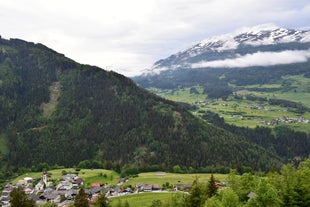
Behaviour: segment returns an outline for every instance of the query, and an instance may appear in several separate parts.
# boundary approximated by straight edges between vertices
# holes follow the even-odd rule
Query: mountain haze
[[[287,29],[281,28],[277,26],[268,24],[249,28],[244,28],[232,33],[227,34],[206,39],[193,46],[154,63],[153,67],[145,71],[143,75],[132,78],[144,88],[153,87],[167,89],[200,85],[204,88],[210,97],[227,97],[234,89],[228,84],[243,85],[274,83],[280,80],[282,76],[302,74],[306,77],[310,77],[309,67],[310,63],[310,31]]]
[[[190,68],[201,68],[205,67],[214,68],[234,68],[250,66],[268,66],[280,64],[284,64],[306,62],[310,57],[309,46],[310,48],[310,31],[287,29],[281,28],[275,25],[269,24],[248,28],[244,28],[228,34],[213,37],[206,39],[195,45],[187,49],[172,55],[165,59],[160,60],[154,63],[153,67],[144,74],[157,74],[162,71],[175,69]],[[242,63],[230,64],[237,58],[241,61],[248,57],[244,55],[252,55],[253,58],[247,61],[256,61],[251,64]],[[284,58],[280,59],[279,62],[264,62],[267,56],[271,58],[280,58],[282,54]],[[262,56],[259,60],[255,60],[255,54],[257,57],[259,53],[267,53],[266,57]],[[292,58],[289,60],[285,60],[290,56],[296,55],[303,56],[300,58]],[[284,51],[292,51],[288,54],[283,54]],[[230,62],[224,64],[225,60]]]
[[[238,135],[195,117],[181,106],[175,103],[161,98],[139,87],[131,80],[112,71],[108,72],[97,67],[79,64],[52,50],[41,44],[36,44],[17,39],[0,39],[0,140],[2,144],[0,150],[1,169],[16,170],[22,167],[29,168],[44,163],[55,165],[73,166],[85,160],[105,163],[106,167],[118,168],[127,164],[132,164],[143,170],[152,165],[156,169],[169,170],[176,165],[198,169],[207,166],[224,166],[228,167],[249,166],[255,169],[268,169],[272,166],[278,166],[284,160],[273,151],[258,145]]]

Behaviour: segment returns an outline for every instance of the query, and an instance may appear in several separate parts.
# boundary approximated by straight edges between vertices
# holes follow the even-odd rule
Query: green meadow
[[[111,206],[113,207],[117,207],[121,203],[123,207],[126,201],[127,201],[130,207],[145,207],[152,206],[152,202],[156,200],[160,200],[162,204],[169,203],[171,200],[176,194],[175,192],[157,192],[153,193],[149,192],[147,193],[143,193],[128,195],[126,196],[114,197],[110,199],[111,201]],[[182,195],[180,195],[180,198],[182,198]]]
[[[293,109],[276,105],[271,105],[267,102],[246,100],[246,99],[239,100],[232,97],[231,95],[227,100],[217,99],[218,100],[208,98],[207,94],[203,94],[203,88],[199,86],[195,86],[199,94],[190,93],[190,88],[182,88],[175,90],[165,90],[150,88],[149,90],[162,97],[173,101],[194,104],[199,107],[192,113],[198,116],[202,116],[203,112],[208,110],[216,113],[223,117],[227,123],[236,125],[237,126],[244,126],[253,128],[257,126],[267,126],[274,127],[268,124],[268,122],[275,122],[277,118],[285,117],[296,118],[301,116],[305,119],[310,120],[310,111],[300,114]],[[263,97],[269,99],[282,99],[301,103],[310,109],[310,85],[309,78],[306,78],[300,75],[288,76],[282,77],[281,83],[271,84],[240,86],[230,85],[236,92],[239,91],[243,95],[248,95],[250,94],[257,97]],[[310,132],[310,124],[300,123],[277,123],[279,124],[288,126],[296,130]],[[204,104],[195,104],[197,101],[204,101]]]
[[[110,170],[98,169],[82,169],[78,172],[78,176],[84,179],[84,183],[86,188],[91,187],[91,184],[96,182],[103,183],[107,183],[113,185],[117,184],[119,179],[119,174],[114,171]],[[75,169],[71,168],[64,168],[66,169],[61,169],[51,170],[47,172],[51,174],[51,179],[55,180],[59,180],[62,176],[63,178],[63,173],[75,173],[77,172]],[[40,179],[42,174],[42,172],[32,172],[19,176],[13,180],[12,179],[12,183],[16,183],[20,180],[24,179],[26,177],[31,177],[36,179]]]
[[[192,184],[192,183],[196,178],[197,177],[198,178],[200,182],[205,183],[210,179],[211,174],[179,174],[175,173],[155,172],[148,172],[146,173],[142,173],[138,174],[138,177],[132,178],[125,184],[128,185],[135,185],[136,183],[153,184],[158,184],[161,186],[167,182],[171,184],[176,184],[180,183],[185,184]],[[228,175],[226,174],[214,174],[215,179],[221,181],[225,180]]]

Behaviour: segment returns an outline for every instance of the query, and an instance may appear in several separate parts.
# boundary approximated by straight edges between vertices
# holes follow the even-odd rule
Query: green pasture
[[[226,100],[219,99],[217,100],[208,99],[206,94],[202,94],[204,88],[200,87],[195,87],[200,94],[190,94],[190,88],[184,88],[176,90],[164,90],[152,88],[149,90],[165,98],[173,101],[182,102],[193,104],[197,101],[205,101],[206,105],[198,105],[199,109],[193,113],[196,115],[202,114],[198,112],[209,110],[219,114],[220,116],[224,118],[227,123],[236,125],[237,126],[245,126],[253,128],[257,126],[267,126],[265,122],[274,121],[278,118],[284,117],[297,118],[302,116],[287,108],[275,105],[271,105],[267,102],[252,101],[244,99],[240,100],[237,100],[231,97]],[[301,103],[310,108],[310,92],[309,94],[310,86],[309,79],[302,76],[288,76],[283,78],[283,80],[287,85],[288,91],[283,91],[285,87],[284,83],[274,84],[252,85],[241,87],[241,89],[250,90],[254,88],[266,89],[271,88],[279,89],[279,90],[271,92],[246,91],[249,93],[259,97],[273,98],[278,99],[283,99]],[[287,125],[296,130],[310,132],[310,124],[292,124],[278,123],[281,125]],[[310,119],[310,112],[307,112],[301,115],[306,119]],[[295,87],[299,86],[299,88]]]
[[[180,183],[185,184],[192,184],[194,180],[198,177],[200,183],[206,183],[210,178],[211,174],[179,174],[175,173],[155,172],[148,172],[146,173],[142,173],[138,174],[138,177],[132,178],[125,184],[128,185],[135,185],[136,183],[151,184],[157,184],[161,186],[166,183],[173,184],[171,185]],[[228,175],[226,174],[214,174],[215,179],[221,181],[225,180]]]
[[[191,94],[190,92],[190,88],[186,88],[175,90],[163,90],[154,88],[150,88],[147,90],[149,90],[155,94],[156,94],[166,99],[171,100],[177,102],[182,102],[192,104],[197,101],[205,100],[207,96],[206,94],[203,94],[203,88],[198,86],[196,87],[195,87],[199,93],[200,94]]]
[[[85,182],[86,187],[90,187],[92,183],[96,182],[112,184],[114,185],[118,183],[119,178],[119,174],[114,171],[110,170],[98,169],[81,169],[78,174],[78,176],[84,179],[84,184]],[[68,173],[76,173],[75,169],[71,168],[64,168],[66,169],[61,169],[51,170],[47,172],[51,174],[51,179],[58,180],[63,177],[63,173],[64,171]],[[19,176],[13,180],[12,179],[12,183],[16,183],[20,180],[22,180],[26,177],[30,177],[36,179],[40,179],[42,174],[42,172],[30,172],[32,173],[27,173],[23,175]]]
[[[160,200],[162,204],[169,203],[176,194],[175,192],[150,192],[146,193],[142,193],[129,195],[125,196],[115,197],[111,198],[111,206],[114,207],[119,206],[119,203],[121,203],[123,207],[126,201],[128,202],[129,206],[134,207],[149,207],[151,206],[153,201],[156,200]],[[180,198],[182,198],[182,195],[180,195]]]
[[[91,184],[96,182],[103,183],[107,183],[111,185],[114,185],[118,183],[120,176],[117,172],[111,170],[97,169],[92,169],[94,170],[88,169],[81,169],[79,173],[79,177],[83,178],[85,182],[86,188],[91,187]]]

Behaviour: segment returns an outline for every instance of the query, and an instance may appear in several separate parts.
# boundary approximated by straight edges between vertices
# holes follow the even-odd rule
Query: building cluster
[[[40,179],[34,179],[30,177],[27,177],[19,181],[15,184],[9,184],[5,186],[0,197],[0,207],[10,207],[11,193],[14,189],[21,189],[27,194],[29,198],[35,201],[37,205],[44,204],[48,202],[57,204],[58,207],[63,207],[67,206],[71,203],[73,203],[79,191],[84,185],[84,180],[75,174],[67,174],[65,175],[55,183],[50,181],[50,175],[47,173],[43,173]],[[161,185],[155,184],[149,184],[139,183],[132,187],[123,187],[121,186],[129,180],[122,178],[120,178],[118,184],[112,187],[106,184],[98,183],[92,183],[91,188],[85,189],[85,192],[88,196],[90,201],[95,201],[97,197],[101,194],[105,194],[107,198],[112,197],[120,196],[142,192],[155,192],[162,191]],[[183,191],[189,191],[191,187],[191,184],[180,184],[180,183],[173,186],[173,189],[176,191],[182,190]]]
[[[60,179],[58,184],[54,186],[54,183],[49,181],[50,174],[46,173],[42,173],[41,179],[37,180],[29,177],[24,178],[24,179],[17,182],[17,184],[12,184],[6,185],[2,192],[0,199],[0,206],[5,207],[10,207],[11,192],[15,189],[22,189],[28,197],[36,202],[36,204],[43,204],[47,202],[53,202],[60,206],[67,206],[65,205],[74,201],[75,197],[78,193],[79,189],[84,183],[83,179],[78,177],[76,174],[69,174],[65,175]],[[88,193],[93,193],[92,189],[90,189]],[[91,197],[95,194],[89,194]]]
[[[310,120],[306,119],[302,118],[304,117],[293,118],[285,116],[281,117],[276,119],[277,120],[272,121],[268,121],[264,122],[268,125],[272,125],[270,126],[277,125],[279,123],[284,123],[291,124],[295,123],[302,124],[309,124],[310,122]]]

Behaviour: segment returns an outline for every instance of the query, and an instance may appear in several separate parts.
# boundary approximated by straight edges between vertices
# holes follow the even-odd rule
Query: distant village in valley
[[[0,200],[0,207],[10,207],[11,192],[17,188],[22,189],[29,198],[35,201],[37,205],[42,205],[48,202],[57,204],[58,207],[65,207],[74,202],[75,198],[79,192],[79,190],[85,186],[84,180],[76,174],[69,174],[63,175],[63,177],[56,182],[52,179],[50,173],[44,172],[39,180],[30,177],[26,177],[15,184],[7,184],[4,188]],[[133,186],[129,185],[129,186],[123,185],[129,180],[125,178],[120,178],[117,185],[111,186],[106,183],[92,183],[90,188],[85,189],[85,193],[88,195],[89,201],[95,201],[100,194],[104,194],[108,198],[132,194],[136,194],[142,192],[159,192],[167,190],[162,187],[158,184],[150,184],[138,183]],[[186,184],[178,183],[170,186],[170,191],[182,191],[189,192],[193,184]],[[222,183],[216,183],[216,187],[220,188],[224,186]]]
[[[270,121],[264,120],[260,121],[261,124],[272,126],[276,125],[280,123],[293,124],[293,123],[300,124],[309,124],[310,122],[310,120],[305,118],[302,116],[294,117],[282,116]],[[268,111],[272,110],[267,106],[257,105],[246,105],[245,108],[253,110],[261,110]],[[197,101],[193,103],[196,105],[205,107],[206,106],[212,104],[206,101]],[[237,113],[234,116],[232,113],[232,117],[237,119],[241,119],[245,118]],[[209,108],[212,110],[217,110],[217,106],[213,106]],[[226,107],[230,105],[228,104],[221,104],[222,107]]]

